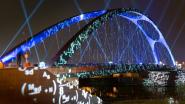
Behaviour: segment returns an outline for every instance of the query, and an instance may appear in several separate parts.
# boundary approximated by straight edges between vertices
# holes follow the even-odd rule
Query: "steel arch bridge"
[[[162,34],[154,23],[148,18],[144,15],[131,9],[127,9],[119,8],[121,9],[105,10],[104,10],[92,12],[87,13],[72,17],[58,23],[40,32],[32,37],[31,37],[26,41],[21,43],[1,57],[0,60],[4,63],[8,62],[9,61],[14,58],[16,58],[18,54],[22,54],[29,50],[37,44],[41,43],[44,40],[49,37],[54,35],[59,31],[63,29],[81,21],[90,19],[95,18],[82,29],[69,40],[64,47],[60,50],[59,51],[54,58],[55,62],[54,62],[56,66],[59,66],[67,63],[68,59],[75,53],[75,51],[79,49],[84,41],[87,40],[87,39],[92,32],[97,29],[104,23],[112,18],[116,16],[120,16],[135,24],[142,32],[143,34],[146,38],[151,48],[154,60],[157,65],[159,62],[155,48],[155,43],[160,43],[164,45],[164,46],[167,50],[170,56],[171,62],[172,60],[173,65],[175,65],[175,61],[173,56]],[[157,31],[157,38],[155,37],[150,36],[150,34],[141,23],[145,22],[151,25],[153,30]]]

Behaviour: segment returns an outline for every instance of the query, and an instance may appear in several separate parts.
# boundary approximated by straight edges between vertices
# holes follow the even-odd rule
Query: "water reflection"
[[[103,78],[101,79],[95,78],[93,79],[81,79],[80,82],[80,88],[84,89],[85,90],[94,95],[99,96],[103,100],[105,104],[124,104],[122,103],[129,104],[185,104],[185,86],[145,86],[141,84],[136,84],[138,85],[133,84],[129,84],[127,83],[133,83],[133,80],[135,79],[130,78],[130,82],[128,78],[126,82],[125,79],[119,78]],[[85,84],[82,82],[87,82],[90,84]],[[140,82],[135,81],[138,83]]]

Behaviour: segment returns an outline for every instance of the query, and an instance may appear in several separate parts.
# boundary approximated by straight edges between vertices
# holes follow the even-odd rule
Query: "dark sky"
[[[146,11],[145,13],[159,28],[163,34],[168,44],[172,48],[172,52],[176,60],[183,61],[185,60],[185,25],[185,10],[185,0],[129,0],[75,0],[78,2],[79,6],[83,12],[87,12],[92,11],[103,9],[105,8],[108,1],[111,3],[106,7],[111,8],[133,8],[137,9],[141,11]],[[35,34],[40,31],[47,27],[52,25],[64,19],[81,13],[79,11],[75,4],[74,0],[43,0],[43,2],[29,21],[34,35]],[[19,0],[1,0],[0,7],[0,37],[1,35],[0,42],[0,56],[6,47],[18,30],[25,20],[24,14]],[[33,10],[40,0],[24,0],[25,5],[29,15]],[[14,45],[26,39],[29,35],[25,32],[27,27],[25,27],[21,32],[16,39],[11,45]],[[175,42],[176,38],[178,40]]]

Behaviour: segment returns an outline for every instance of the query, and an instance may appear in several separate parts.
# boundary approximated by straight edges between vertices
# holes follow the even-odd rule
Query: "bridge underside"
[[[60,77],[73,78],[71,77],[86,78],[100,77],[107,76],[112,76],[114,74],[134,72],[138,73],[141,72],[141,73],[144,72],[148,73],[150,71],[156,71],[167,72],[179,70],[175,67],[172,67],[164,65],[148,64],[83,64],[79,65],[73,64],[75,65],[70,65],[66,64],[68,65],[64,65],[59,68],[50,68],[48,69],[51,73],[60,74]]]

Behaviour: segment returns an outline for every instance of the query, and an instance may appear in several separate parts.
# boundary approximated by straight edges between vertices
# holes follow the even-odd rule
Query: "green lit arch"
[[[144,34],[147,39],[148,43],[149,43],[152,50],[152,53],[156,64],[160,63],[159,62],[159,58],[158,60],[155,50],[155,48],[154,46],[156,42],[159,42],[163,44],[166,48],[167,49],[171,59],[173,65],[175,65],[174,57],[173,56],[162,34],[154,23],[149,19],[145,16],[137,12],[133,11],[129,9],[113,9],[115,10],[110,10],[106,12],[106,13],[101,16],[98,17],[93,20],[83,28],[69,40],[66,44],[56,55],[53,59],[56,66],[60,66],[64,64],[67,64],[68,59],[74,54],[76,50],[78,50],[81,46],[81,45],[89,36],[94,30],[99,28],[103,23],[112,18],[115,16],[119,15],[131,21],[139,27],[139,28]],[[141,26],[137,23],[138,20],[142,20],[151,23],[158,33],[159,37],[159,39],[155,40],[148,36]],[[135,18],[129,19],[131,18],[130,16],[132,15],[128,15],[130,11],[138,15],[136,16],[133,17]]]

